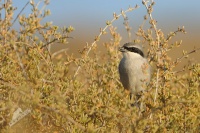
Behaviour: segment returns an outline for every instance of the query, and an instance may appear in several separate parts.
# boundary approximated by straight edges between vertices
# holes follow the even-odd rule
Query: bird
[[[130,91],[130,99],[132,99],[134,95],[135,99],[135,103],[130,105],[135,106],[136,106],[140,109],[142,109],[143,104],[140,102],[141,100],[142,95],[146,89],[150,81],[150,73],[151,69],[147,59],[145,58],[143,50],[141,46],[141,45],[138,44],[133,42],[130,42],[126,43],[121,47],[119,49],[120,52],[122,52],[123,56],[120,62],[118,67],[120,78],[120,80],[124,88]]]

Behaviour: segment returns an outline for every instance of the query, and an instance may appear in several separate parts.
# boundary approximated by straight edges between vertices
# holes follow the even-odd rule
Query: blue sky
[[[140,24],[142,23],[143,17],[146,13],[146,8],[142,5],[141,0],[51,0],[47,8],[51,10],[51,15],[45,21],[52,21],[54,25],[63,26],[67,26],[72,25],[76,29],[72,35],[76,38],[71,42],[83,45],[87,42],[92,43],[94,36],[99,34],[99,28],[105,26],[105,22],[112,19],[113,12],[120,13],[121,9],[126,10],[129,6],[134,7],[136,4],[140,6],[140,8],[134,11],[127,14],[129,19],[130,24],[133,30],[132,33],[136,32]],[[165,33],[169,33],[170,31],[174,31],[180,26],[185,26],[187,33],[186,35],[182,35],[178,36],[183,40],[184,45],[190,50],[190,47],[196,46],[196,47],[200,46],[200,10],[199,6],[200,4],[200,0],[155,0],[156,3],[154,7],[153,17],[158,21],[158,28],[162,29]],[[115,22],[114,25],[118,27],[118,31],[124,36],[122,42],[127,42],[127,37],[123,24],[123,19]],[[13,0],[13,4],[18,8],[15,15],[20,11],[25,4],[26,4],[27,0]],[[26,14],[30,13],[30,6],[27,6],[23,13]]]
[[[94,22],[100,23],[104,23],[105,20],[108,20],[112,18],[112,13],[114,12],[119,13],[121,9],[127,9],[129,5],[133,7],[137,4],[141,7],[136,12],[140,14],[140,15],[144,15],[145,14],[145,10],[141,3],[141,0],[129,0],[125,1],[119,0],[111,0],[107,1],[99,0],[51,0],[50,3],[47,8],[51,9],[52,15],[48,19],[54,21],[55,24],[73,24],[75,20],[79,24],[82,22],[84,26],[84,22],[91,22],[91,20],[95,20]],[[177,20],[174,22],[178,23],[182,21],[184,22],[181,23],[185,23],[184,21],[187,21],[193,23],[191,19],[200,21],[200,14],[199,16],[200,11],[199,4],[200,6],[200,1],[188,0],[155,0],[156,4],[154,8],[154,14],[157,20],[161,20],[159,21],[170,19]],[[13,2],[14,6],[18,7],[18,12],[20,11],[27,1],[28,0],[13,0]],[[30,12],[30,7],[31,6],[27,7],[24,13],[28,13],[29,10]]]
[[[49,21],[53,21],[54,25],[73,25],[77,29],[87,27],[87,26],[98,29],[105,25],[105,20],[111,20],[113,12],[119,13],[121,9],[126,10],[129,5],[133,7],[137,4],[141,7],[134,12],[129,13],[130,22],[132,21],[136,23],[132,25],[141,24],[142,18],[145,14],[145,7],[141,4],[141,0],[125,0],[127,1],[121,0],[82,0],[51,0],[47,8],[51,10],[52,15],[46,19]],[[164,28],[172,30],[178,26],[185,25],[187,30],[187,26],[191,28],[196,31],[198,29],[194,25],[198,25],[200,21],[200,11],[199,4],[200,6],[200,1],[188,0],[156,0],[156,5],[155,5],[153,14],[158,23],[161,27],[159,28]],[[18,9],[15,14],[20,11],[27,1],[28,0],[13,0],[13,3]],[[28,14],[30,11],[30,5],[22,12]],[[39,0],[35,1],[36,2]]]

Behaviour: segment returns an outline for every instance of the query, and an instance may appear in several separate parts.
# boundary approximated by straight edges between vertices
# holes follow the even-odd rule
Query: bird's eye
[[[124,50],[125,49],[129,51],[132,50],[128,47],[124,46]]]

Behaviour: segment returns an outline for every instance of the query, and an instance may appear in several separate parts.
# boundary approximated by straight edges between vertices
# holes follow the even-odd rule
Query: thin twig
[[[67,49],[63,49],[56,52],[52,54],[52,58],[53,58],[57,55],[68,50],[68,47]]]
[[[8,29],[9,31],[10,29],[14,24],[16,22],[20,15],[29,3],[29,0],[21,10],[14,20],[11,25]]]
[[[40,50],[41,49],[51,44],[52,43],[57,41],[61,39],[72,38],[74,37],[70,37],[66,36],[68,37],[64,37],[57,39],[59,38],[56,38],[48,42],[42,46],[41,46]]]
[[[39,12],[38,16],[42,14],[42,11],[46,8],[46,4],[45,3]]]
[[[151,10],[150,7],[147,6],[147,2],[143,0],[143,3],[145,6],[149,15],[151,23],[155,31],[157,40],[157,44],[159,51],[159,53],[157,53],[158,58],[158,62],[160,62],[160,56],[162,52],[160,45],[160,38],[155,22],[154,24],[155,21],[152,16],[151,11],[148,10]],[[159,78],[160,68],[158,68],[157,71],[156,76],[157,74],[156,79],[156,89],[154,99],[154,105],[156,102],[157,95],[159,84]],[[155,2],[152,0],[152,4]]]
[[[130,41],[131,43],[132,38],[131,40],[131,28],[129,24],[128,17],[127,17],[124,15],[122,15],[124,19],[124,23],[123,23],[128,34],[129,43]]]
[[[167,42],[174,36],[179,32],[187,33],[186,32],[184,28],[184,25],[181,29],[179,26],[178,30],[177,30],[173,32],[168,35],[165,42]]]
[[[47,30],[49,29],[42,27],[44,26],[39,26],[39,27],[28,29],[30,30],[23,30],[18,33],[24,34],[28,32],[31,32],[35,30],[39,30],[42,29]]]
[[[175,63],[176,63],[182,59],[193,53],[198,52],[196,51],[200,50],[200,48],[196,48],[198,49],[195,49],[186,54],[185,54],[179,58],[176,59]]]

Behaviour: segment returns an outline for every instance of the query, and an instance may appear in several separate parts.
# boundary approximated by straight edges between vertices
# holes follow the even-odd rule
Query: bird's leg
[[[130,93],[130,100],[132,100],[132,95],[134,94]]]
[[[136,100],[139,110],[140,114],[141,113],[145,111],[145,103],[144,105],[143,100],[144,96],[143,98],[143,92],[142,91],[140,92],[136,95]]]
[[[134,98],[134,102],[135,103],[131,103],[131,105],[133,108],[134,106],[138,108],[139,109],[139,113],[140,115],[143,111],[144,113],[145,107],[145,105],[143,103],[143,92],[142,91],[140,92],[135,95],[132,93],[130,95],[130,101],[132,102],[133,100],[133,96]]]
[[[130,93],[130,101],[131,101],[131,105],[132,107],[136,106],[137,108],[139,108],[138,100],[139,100],[138,98],[137,95],[134,95],[133,93]],[[134,101],[134,102],[133,101]],[[132,102],[133,102],[133,103]]]
[[[137,93],[139,94],[136,94],[135,100],[135,104],[139,109],[140,111],[140,107],[141,101],[140,103],[141,94]]]
[[[130,93],[130,99],[132,108],[134,105],[135,107],[135,102],[133,103],[132,104],[133,100],[133,96],[134,98],[133,93]]]

